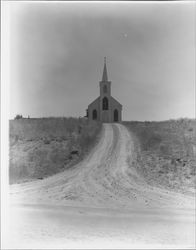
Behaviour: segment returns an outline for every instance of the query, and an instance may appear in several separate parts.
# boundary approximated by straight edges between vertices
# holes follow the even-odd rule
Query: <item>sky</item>
[[[9,10],[10,24],[9,54],[10,58],[9,74],[10,78],[9,98],[10,102],[10,118],[14,118],[16,114],[21,114],[25,117],[71,116],[75,117],[84,116],[88,105],[99,96],[99,81],[101,81],[105,55],[107,59],[108,78],[112,83],[112,96],[123,105],[122,120],[164,120],[185,117],[194,118],[195,114],[195,20],[194,2],[86,2],[11,2]]]

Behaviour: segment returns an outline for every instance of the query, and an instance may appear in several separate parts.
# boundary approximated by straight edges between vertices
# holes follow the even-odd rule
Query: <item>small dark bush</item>
[[[78,150],[74,150],[70,152],[72,153],[70,154],[74,155],[78,155],[79,154]]]
[[[23,115],[17,114],[14,119],[18,120],[16,119],[22,119],[24,117],[22,116]]]
[[[50,144],[50,140],[48,139],[44,139],[44,144]]]

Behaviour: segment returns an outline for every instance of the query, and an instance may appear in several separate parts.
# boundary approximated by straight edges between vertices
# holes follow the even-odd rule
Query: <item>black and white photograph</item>
[[[3,1],[1,10],[2,28],[1,57],[2,61],[1,94],[1,250],[11,249],[196,249],[196,197],[196,127],[195,104],[195,39],[196,1]]]

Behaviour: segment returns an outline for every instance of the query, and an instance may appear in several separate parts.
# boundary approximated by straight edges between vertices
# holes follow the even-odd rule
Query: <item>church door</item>
[[[114,122],[118,122],[118,110],[116,108],[114,111]]]
[[[95,108],[93,111],[92,118],[93,116],[93,120],[96,120],[97,118],[97,110]]]

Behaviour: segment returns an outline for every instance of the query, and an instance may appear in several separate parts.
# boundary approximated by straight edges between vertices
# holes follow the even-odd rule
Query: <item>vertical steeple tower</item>
[[[106,62],[106,57],[104,57],[104,66],[103,70],[102,81],[100,83],[100,96],[102,97],[107,96],[108,98],[111,94],[111,83],[112,82],[108,81],[107,69]]]
[[[104,57],[104,67],[103,71],[102,82],[107,82],[108,80],[107,72],[106,61],[106,57]]]

